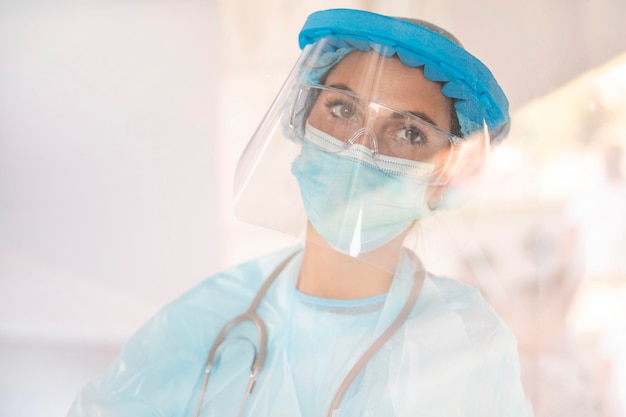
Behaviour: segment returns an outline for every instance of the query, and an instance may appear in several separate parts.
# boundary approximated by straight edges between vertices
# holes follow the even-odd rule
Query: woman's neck
[[[312,227],[309,227],[297,288],[304,293],[314,296],[333,299],[359,299],[379,295],[387,292],[393,279],[395,270],[399,260],[401,245],[394,245],[394,251],[388,247],[382,248],[375,253],[367,253],[368,261],[353,257],[337,251],[327,245]],[[387,265],[381,264],[380,259],[384,259]]]

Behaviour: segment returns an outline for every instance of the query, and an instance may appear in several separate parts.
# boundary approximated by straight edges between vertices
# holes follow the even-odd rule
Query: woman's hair
[[[451,102],[449,118],[450,117],[450,133],[460,138],[464,137],[463,136],[462,131],[455,104],[457,100],[450,98],[450,104]]]

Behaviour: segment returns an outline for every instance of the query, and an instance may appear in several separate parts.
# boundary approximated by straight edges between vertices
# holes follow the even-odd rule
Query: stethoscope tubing
[[[264,282],[257,292],[253,300],[245,312],[226,323],[218,334],[209,351],[205,364],[205,369],[196,407],[193,417],[198,417],[201,409],[202,403],[217,352],[219,348],[233,329],[244,322],[252,322],[257,330],[259,342],[259,346],[250,369],[250,380],[240,407],[238,416],[242,415],[248,400],[254,389],[256,378],[263,368],[267,351],[267,330],[265,324],[256,311],[269,288],[287,264],[301,251],[297,251],[286,258],[276,267]],[[382,334],[378,337],[353,366],[346,376],[337,390],[328,410],[327,417],[332,417],[334,410],[338,408],[348,390],[358,375],[372,358],[402,325],[416,304],[425,275],[425,271],[419,260],[415,258],[418,267],[411,291],[402,309],[398,315]]]
[[[205,370],[196,408],[194,413],[194,417],[198,417],[214,361],[218,350],[230,331],[242,323],[249,321],[252,322],[257,330],[259,342],[259,348],[255,355],[250,371],[250,380],[242,403],[238,415],[241,416],[245,407],[248,397],[252,394],[257,376],[263,368],[265,361],[267,349],[267,330],[264,322],[258,315],[256,311],[267,291],[280,273],[299,251],[290,255],[279,264],[264,282],[257,292],[253,300],[246,311],[242,314],[234,318],[223,326],[212,345],[207,357],[205,364]]]
[[[327,417],[332,417],[334,410],[338,408],[348,390],[360,372],[364,369],[367,364],[382,347],[396,332],[406,320],[413,309],[419,296],[424,278],[426,273],[418,258],[414,257],[418,266],[411,291],[401,311],[391,324],[385,330],[370,346],[361,356],[346,375],[336,392],[327,412]]]

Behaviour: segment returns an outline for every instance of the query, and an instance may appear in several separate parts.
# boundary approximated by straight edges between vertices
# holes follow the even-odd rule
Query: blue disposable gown
[[[476,290],[453,280],[428,276],[424,281],[418,301],[406,322],[370,361],[353,384],[333,416],[442,417],[467,416],[486,417],[527,416],[532,414],[521,387],[516,341],[508,329]],[[207,352],[224,323],[245,311],[263,281],[290,252],[284,251],[246,263],[208,279],[163,309],[131,338],[103,378],[86,386],[72,405],[69,416],[162,417],[193,416]],[[268,329],[268,357],[247,405],[245,416],[302,417],[325,416],[333,396],[345,375],[360,356],[399,313],[413,284],[412,269],[410,257],[406,257],[386,296],[344,303],[304,296],[295,289],[301,258],[299,254],[284,269],[269,289],[258,311]],[[208,384],[201,416],[236,416],[248,380],[256,336],[252,326],[242,326],[225,343]]]

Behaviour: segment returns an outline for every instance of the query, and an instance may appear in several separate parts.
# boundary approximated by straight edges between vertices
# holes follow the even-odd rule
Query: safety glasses
[[[357,143],[369,148],[374,158],[381,155],[414,161],[440,164],[450,157],[454,146],[458,145],[462,139],[439,128],[429,121],[418,115],[370,99],[354,92],[342,89],[319,85],[300,84],[290,112],[290,126],[298,138],[306,140],[305,130],[307,124],[341,141],[345,149]],[[444,161],[440,156],[445,156]]]

